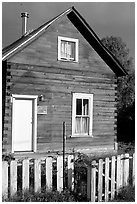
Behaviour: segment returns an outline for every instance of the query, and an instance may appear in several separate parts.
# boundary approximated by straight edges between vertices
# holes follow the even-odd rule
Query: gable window
[[[58,36],[58,60],[69,61],[79,62],[78,61],[78,39],[69,38]]]
[[[92,125],[93,107],[93,94],[74,93],[73,93],[73,101],[72,118],[72,136],[92,136]]]

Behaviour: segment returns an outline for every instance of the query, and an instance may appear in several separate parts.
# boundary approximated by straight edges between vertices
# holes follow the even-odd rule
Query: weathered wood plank
[[[90,164],[87,168],[87,198],[90,202],[91,198],[91,168]]]
[[[115,193],[115,175],[116,165],[115,160],[116,160],[115,156],[112,156],[111,165],[111,200],[114,199]]]
[[[10,195],[13,196],[17,191],[17,162],[18,161],[15,160],[11,161],[10,166]]]
[[[8,196],[8,162],[7,161],[3,161],[2,164],[2,195],[5,200]]]
[[[129,155],[127,152],[124,156],[125,160],[124,158],[124,170],[123,168],[124,172],[124,176],[123,181],[124,179],[123,183],[123,186],[127,186],[129,182]]]
[[[102,192],[103,188],[102,190],[103,182],[102,184],[103,178],[102,179],[103,167],[103,160],[101,159],[99,159],[98,173],[98,202],[102,202]]]
[[[132,169],[133,167],[132,172],[132,185],[135,186],[135,153],[133,153],[133,162]]]
[[[39,159],[35,159],[34,162],[34,192],[37,192],[41,190],[41,160]]]
[[[29,159],[25,159],[24,161],[23,159],[22,166],[22,189],[24,190],[29,189]]]
[[[74,189],[74,155],[68,155],[68,187],[72,192]]]
[[[107,202],[109,197],[108,198],[109,188],[109,158],[107,158],[109,157],[105,158],[105,202]]]
[[[91,202],[95,202],[96,198],[96,161],[92,161],[91,174]]]
[[[60,193],[63,189],[63,157],[62,156],[58,156],[57,159],[57,189]]]
[[[46,157],[46,189],[48,190],[52,190],[52,157],[48,157],[47,159]]]
[[[117,175],[116,186],[117,194],[118,194],[121,184],[121,158],[119,154],[117,157]]]

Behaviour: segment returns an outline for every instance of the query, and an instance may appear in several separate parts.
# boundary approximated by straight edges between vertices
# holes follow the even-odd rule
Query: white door
[[[13,152],[18,151],[33,151],[33,140],[34,120],[34,100],[32,99],[14,98],[13,103],[13,128],[12,132],[13,146]]]

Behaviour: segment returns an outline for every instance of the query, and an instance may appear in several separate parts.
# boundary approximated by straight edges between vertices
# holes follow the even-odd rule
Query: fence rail
[[[46,190],[50,190],[55,189],[59,191],[63,190],[63,156],[58,156],[57,158],[49,157],[42,159],[33,159],[13,160],[9,162],[5,161],[2,162],[2,195],[6,198],[15,194],[19,190],[33,189],[36,192],[41,191],[42,187],[46,186]],[[120,188],[129,184],[135,185],[135,155],[123,154],[117,156],[113,156],[110,158],[100,159],[97,161],[93,160],[90,164],[86,166],[86,178],[83,182],[79,174],[80,189],[81,193],[86,194],[88,200],[92,202],[96,202],[107,201],[114,198],[114,196],[118,193]],[[74,160],[74,155],[68,155],[65,160],[65,186],[69,189],[76,192],[77,188],[76,181],[78,177],[78,174],[76,170],[76,164]]]

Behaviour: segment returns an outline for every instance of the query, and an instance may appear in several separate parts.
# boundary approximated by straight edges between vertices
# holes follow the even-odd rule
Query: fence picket
[[[29,159],[25,159],[24,161],[23,159],[22,166],[22,189],[24,190],[29,189]]]
[[[63,157],[62,156],[58,156],[57,159],[57,189],[60,193],[63,189]]]
[[[120,181],[121,175],[121,165],[120,167],[121,163],[121,158],[119,154],[117,157],[117,175],[116,184],[116,188],[117,194],[118,194],[120,187],[120,183],[121,179]]]
[[[37,159],[35,159],[34,162],[34,192],[37,192],[41,190],[41,160]]]
[[[5,200],[8,196],[8,162],[7,161],[3,161],[2,164],[2,195]]]
[[[109,185],[109,158],[107,158],[109,157],[105,158],[105,200],[107,203],[108,199]]]
[[[11,161],[10,166],[10,193],[12,197],[17,191],[17,161],[15,160],[13,161]]]
[[[133,159],[132,172],[132,185],[135,186],[135,152],[133,155]]]
[[[111,199],[113,199],[115,194],[115,156],[112,156],[111,165]]]
[[[68,155],[68,188],[73,191],[74,189],[74,155]]]
[[[124,159],[124,154],[121,154],[121,163],[120,168],[121,166],[121,171],[120,184],[120,188],[123,187],[124,179],[124,161],[123,157]]]
[[[103,178],[102,179],[103,167],[103,161],[101,158],[99,161],[98,175],[98,202],[101,202],[102,200],[102,190],[103,182],[102,184]]]
[[[51,190],[52,188],[52,157],[48,157],[47,159],[46,157],[46,190]]]
[[[125,154],[124,157],[125,157],[124,162],[124,170],[123,168],[124,172],[124,177],[123,180],[124,178],[123,185],[126,186],[127,186],[129,181],[129,154]]]
[[[96,161],[92,161],[91,177],[91,202],[95,202],[96,196]]]

